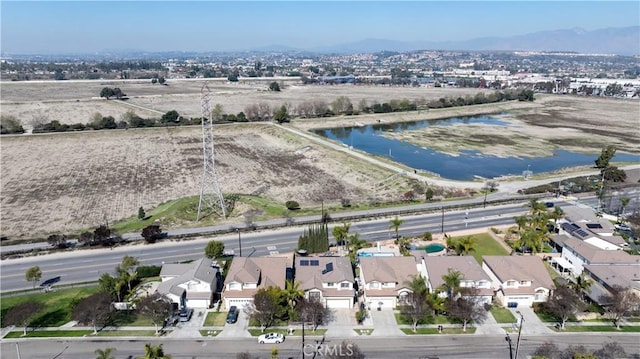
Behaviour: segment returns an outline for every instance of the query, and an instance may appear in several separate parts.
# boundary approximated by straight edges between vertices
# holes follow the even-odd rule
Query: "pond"
[[[510,124],[495,117],[487,115],[465,117],[456,117],[438,120],[428,120],[389,124],[383,123],[353,127],[311,130],[316,134],[373,155],[388,157],[411,168],[432,172],[442,177],[455,180],[473,180],[478,177],[487,178],[493,178],[503,176],[522,175],[523,171],[529,170],[535,173],[549,172],[568,167],[588,165],[593,165],[599,153],[589,155],[562,150],[555,150],[551,156],[530,158],[512,157],[502,157],[487,155],[471,150],[461,150],[458,155],[452,155],[414,145],[400,140],[383,137],[383,132],[388,131],[399,132],[423,128],[434,125],[441,126],[448,126],[456,124],[485,124],[497,126],[509,126]],[[613,161],[634,162],[640,161],[640,156],[617,152]]]

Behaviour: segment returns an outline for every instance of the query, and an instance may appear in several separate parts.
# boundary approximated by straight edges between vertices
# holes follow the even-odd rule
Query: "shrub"
[[[290,210],[296,210],[300,209],[300,206],[298,202],[294,201],[287,201],[285,204],[286,208]]]
[[[144,278],[155,277],[160,275],[161,267],[159,266],[152,265],[150,266],[140,266],[136,268],[136,271],[138,278]]]

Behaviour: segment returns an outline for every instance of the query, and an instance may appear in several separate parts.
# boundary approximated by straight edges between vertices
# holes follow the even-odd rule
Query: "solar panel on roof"
[[[586,226],[591,229],[599,229],[604,228],[598,223],[587,223]]]
[[[588,237],[589,235],[588,233],[581,229],[578,230],[574,232],[574,233],[580,236],[581,237]]]
[[[313,266],[319,266],[319,260],[310,260],[310,265]]]
[[[327,263],[326,266],[326,271],[327,273],[332,271],[333,269],[333,263]]]
[[[301,266],[309,266],[309,260],[301,260],[300,263]]]

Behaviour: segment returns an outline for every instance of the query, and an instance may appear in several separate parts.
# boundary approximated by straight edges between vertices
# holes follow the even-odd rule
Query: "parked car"
[[[235,306],[231,306],[226,319],[226,323],[231,324],[236,323],[238,318],[239,312],[237,307]]]
[[[188,322],[191,318],[193,314],[193,309],[184,307],[186,308],[182,308],[182,309],[179,316],[180,320],[180,322]]]
[[[273,344],[282,343],[285,339],[284,335],[277,333],[265,333],[267,334],[263,334],[258,337],[258,343],[263,344]]]

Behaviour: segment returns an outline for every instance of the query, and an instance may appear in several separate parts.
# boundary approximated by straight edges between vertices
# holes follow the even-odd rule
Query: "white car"
[[[263,344],[268,343],[266,344],[282,343],[285,339],[284,335],[277,333],[265,333],[267,334],[263,334],[258,337],[258,343]]]

